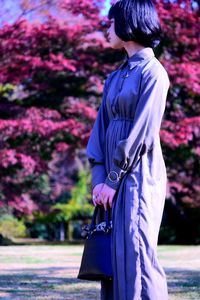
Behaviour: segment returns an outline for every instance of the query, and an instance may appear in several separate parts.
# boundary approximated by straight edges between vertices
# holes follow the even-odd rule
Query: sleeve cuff
[[[122,177],[125,175],[126,171],[125,171],[113,164],[109,174],[108,175],[107,176],[104,183],[108,185],[110,187],[116,190],[117,190],[119,186],[121,183]],[[116,175],[117,179],[112,181],[110,177],[109,179],[109,175],[113,172]]]
[[[106,176],[106,172],[105,168],[103,164],[96,164],[92,166],[91,170],[92,180],[91,179],[92,187],[92,191],[96,185],[102,183],[104,183]]]

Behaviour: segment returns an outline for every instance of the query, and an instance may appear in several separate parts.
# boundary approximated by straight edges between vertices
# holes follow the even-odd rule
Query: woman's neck
[[[140,50],[141,50],[147,47],[142,46],[144,45],[137,44],[131,41],[130,42],[126,42],[124,43],[124,47],[126,51],[129,58],[133,55]]]

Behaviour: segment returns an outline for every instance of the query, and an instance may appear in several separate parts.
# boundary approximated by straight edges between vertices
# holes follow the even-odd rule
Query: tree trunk
[[[65,229],[64,222],[61,222],[60,225],[60,241],[64,241],[65,239]]]
[[[70,242],[71,241],[73,240],[73,226],[71,221],[68,221],[67,232],[67,238]]]

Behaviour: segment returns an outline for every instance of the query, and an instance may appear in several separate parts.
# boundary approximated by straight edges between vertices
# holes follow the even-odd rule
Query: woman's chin
[[[118,43],[114,43],[110,42],[110,47],[114,49],[121,49],[122,47],[122,45]]]

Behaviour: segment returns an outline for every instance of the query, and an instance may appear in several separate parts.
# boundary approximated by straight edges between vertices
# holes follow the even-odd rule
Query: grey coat
[[[114,278],[112,282],[101,281],[101,300],[168,300],[167,283],[165,273],[157,258],[157,242],[164,206],[166,191],[166,170],[160,143],[159,131],[165,108],[167,94],[170,83],[166,70],[155,56],[152,48],[146,47],[130,57],[127,56],[122,65],[109,74],[105,82],[102,100],[87,146],[87,156],[91,165],[92,179],[92,189],[99,183],[105,183],[116,191],[113,201],[112,210],[113,229],[112,234],[112,259]],[[109,176],[110,171],[116,172],[119,181],[113,182]]]

